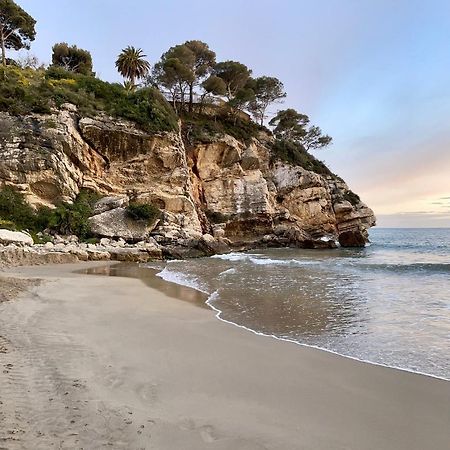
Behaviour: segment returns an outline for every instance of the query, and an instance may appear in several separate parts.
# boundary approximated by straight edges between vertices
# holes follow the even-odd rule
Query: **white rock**
[[[208,243],[212,243],[216,241],[216,240],[212,235],[208,234],[204,234],[202,237],[205,242]]]
[[[0,229],[0,242],[6,245],[11,244],[29,245],[33,245],[33,238],[28,234],[21,232],[12,231],[4,229]]]
[[[158,222],[149,223],[145,221],[137,221],[128,217],[125,208],[116,208],[94,216],[88,219],[92,232],[99,237],[120,238],[135,241],[145,240],[149,232],[153,230],[157,223]]]
[[[127,196],[116,197],[110,196],[108,197],[104,197],[95,203],[93,210],[94,210],[94,216],[117,208],[128,206],[129,200]]]

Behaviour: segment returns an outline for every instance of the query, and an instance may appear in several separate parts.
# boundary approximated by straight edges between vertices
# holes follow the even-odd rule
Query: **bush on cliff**
[[[314,172],[321,175],[325,175],[335,176],[326,166],[324,163],[317,159],[305,150],[300,144],[288,140],[276,139],[272,146],[272,161],[280,160],[290,164],[302,167],[307,170]]]
[[[0,227],[13,230],[30,229],[34,229],[35,211],[27,202],[23,194],[22,194],[12,187],[4,186],[0,191]]]
[[[192,145],[199,143],[210,143],[219,137],[227,134],[239,140],[248,141],[252,138],[257,136],[261,130],[267,130],[254,122],[250,120],[245,120],[241,118],[232,116],[225,113],[212,116],[205,114],[192,114],[184,116],[182,128],[183,134],[187,142]]]
[[[64,235],[68,235],[72,234],[77,236],[83,240],[91,236],[89,224],[87,219],[93,215],[93,209],[94,205],[100,198],[98,194],[89,190],[81,190],[73,203],[63,203],[53,210],[47,211],[41,210],[40,216],[42,219],[41,227],[47,219],[47,228],[53,231]]]
[[[171,131],[177,129],[177,119],[176,114],[159,91],[154,88],[148,88],[137,90],[131,93],[118,83],[107,83],[94,77],[67,71],[59,67],[51,67],[46,70],[23,69],[16,67],[6,67],[6,78],[0,85],[0,111],[5,111],[15,115],[23,115],[31,113],[50,113],[52,108],[57,107],[66,102],[75,104],[83,115],[93,116],[101,112],[134,121],[145,130],[151,132]]]
[[[13,230],[27,230],[34,233],[48,229],[54,232],[67,235],[72,233],[82,239],[90,237],[90,231],[87,219],[92,215],[95,202],[99,199],[98,194],[88,190],[82,190],[72,204],[66,203],[60,204],[57,208],[53,209],[46,207],[32,208],[27,202],[23,194],[11,187],[5,186],[0,191],[0,228],[7,228]]]
[[[160,217],[161,211],[156,206],[149,204],[139,204],[132,202],[126,207],[126,212],[129,217],[134,220],[140,220],[145,221],[149,223],[153,223]]]

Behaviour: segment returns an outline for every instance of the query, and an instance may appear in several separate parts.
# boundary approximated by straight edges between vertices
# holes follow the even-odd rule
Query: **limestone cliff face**
[[[71,105],[66,105],[53,115],[35,115],[15,117],[0,112],[0,183],[17,186],[32,204],[53,205],[61,201],[69,201],[75,197],[81,188],[90,188],[109,196],[133,194],[140,202],[154,203],[164,211],[163,218],[151,234],[160,242],[173,243],[198,239],[207,234],[230,246],[245,248],[266,245],[330,246],[332,241],[340,240],[342,245],[363,245],[367,238],[367,229],[375,224],[373,212],[352,193],[341,179],[331,175],[324,176],[286,163],[272,161],[269,136],[263,134],[249,143],[240,142],[230,136],[224,136],[211,143],[187,146],[178,133],[152,135],[145,133],[129,122],[103,117],[82,119]]]

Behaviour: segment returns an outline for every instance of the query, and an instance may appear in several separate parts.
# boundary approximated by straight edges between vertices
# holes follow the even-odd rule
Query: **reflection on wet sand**
[[[95,275],[113,276],[139,279],[147,285],[162,292],[168,296],[195,304],[207,309],[206,301],[207,295],[194,289],[176,284],[167,282],[156,276],[157,270],[146,267],[142,267],[138,264],[134,263],[119,263],[117,264],[110,264],[103,266],[85,269],[79,273]]]

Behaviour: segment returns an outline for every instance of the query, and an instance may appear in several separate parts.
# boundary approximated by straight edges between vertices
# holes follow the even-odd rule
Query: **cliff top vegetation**
[[[2,53],[0,96],[0,110],[16,115],[32,113],[48,113],[66,103],[74,103],[83,115],[93,116],[103,112],[113,116],[132,120],[149,133],[177,130],[180,118],[184,137],[191,143],[212,141],[217,135],[229,134],[241,140],[248,140],[264,130],[275,135],[274,156],[295,164],[305,160],[297,156],[310,150],[328,146],[331,142],[331,137],[324,135],[319,127],[311,125],[309,117],[292,109],[281,110],[269,121],[268,106],[282,102],[287,95],[282,82],[274,76],[254,77],[251,69],[241,62],[229,60],[217,61],[215,52],[203,41],[192,40],[173,46],[161,55],[160,59],[151,65],[142,49],[129,46],[120,52],[115,63],[117,70],[125,79],[123,84],[105,82],[96,77],[90,52],[65,42],[57,43],[52,48],[52,64],[47,67],[39,63],[35,57],[29,56],[15,61],[6,57],[6,50],[28,49],[35,38],[35,20],[12,0],[0,0],[0,41]]]

